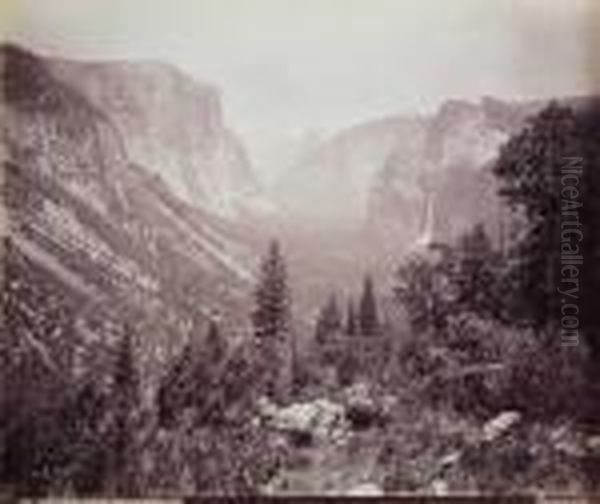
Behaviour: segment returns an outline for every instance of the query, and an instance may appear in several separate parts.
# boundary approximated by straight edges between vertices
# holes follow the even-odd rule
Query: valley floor
[[[531,421],[515,411],[503,411],[483,424],[447,411],[437,411],[406,403],[388,423],[359,430],[349,427],[343,436],[319,439],[301,446],[288,442],[289,452],[284,466],[262,491],[267,494],[284,495],[363,495],[368,496],[412,492],[440,495],[462,493],[580,493],[586,491],[586,476],[583,469],[587,454],[586,445],[594,441],[585,438],[568,419],[545,424]]]

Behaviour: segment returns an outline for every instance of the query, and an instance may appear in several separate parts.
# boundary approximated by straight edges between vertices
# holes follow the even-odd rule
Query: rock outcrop
[[[151,62],[82,62],[46,59],[45,64],[52,76],[68,85],[107,117],[117,130],[131,161],[146,167],[161,178],[171,190],[188,203],[227,218],[236,218],[248,211],[262,212],[268,207],[253,173],[249,157],[240,139],[225,122],[219,91],[213,86],[196,81],[177,69],[166,64]]]

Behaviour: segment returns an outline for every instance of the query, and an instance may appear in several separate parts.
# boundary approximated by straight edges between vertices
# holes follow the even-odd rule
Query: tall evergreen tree
[[[113,391],[112,395],[113,407],[113,467],[117,472],[114,476],[116,488],[115,489],[119,494],[130,495],[136,493],[134,473],[137,469],[135,438],[136,430],[136,416],[139,412],[140,400],[140,382],[134,355],[133,341],[131,329],[127,325],[118,346],[113,377]]]
[[[255,294],[255,308],[252,314],[256,347],[258,354],[256,358],[256,365],[262,378],[260,387],[268,395],[274,395],[283,390],[289,385],[291,345],[290,347],[291,303],[285,262],[278,241],[272,241],[266,256],[262,261],[258,285]]]
[[[379,331],[379,322],[377,306],[374,291],[372,279],[370,275],[365,275],[362,294],[359,307],[359,328],[362,335],[369,336],[376,335]]]
[[[208,383],[209,389],[204,396],[202,416],[207,422],[220,423],[225,419],[226,407],[223,383],[222,383],[227,360],[227,345],[225,340],[222,335],[216,320],[212,319],[210,322],[205,344],[206,348],[204,364],[208,373]],[[199,404],[197,400],[195,404]]]
[[[290,324],[290,296],[287,283],[287,272],[285,263],[278,241],[272,241],[267,255],[262,261],[258,285],[255,293],[256,307],[252,315],[255,337],[259,340],[283,338],[288,332]]]

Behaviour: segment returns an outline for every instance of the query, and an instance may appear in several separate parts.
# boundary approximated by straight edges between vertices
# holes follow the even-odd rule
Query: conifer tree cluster
[[[600,285],[600,245],[599,241],[600,205],[597,200],[600,189],[600,107],[596,99],[579,108],[553,102],[531,119],[521,132],[510,139],[502,149],[494,167],[494,173],[501,185],[500,193],[516,215],[524,216],[524,228],[511,249],[511,294],[521,308],[515,315],[535,324],[538,328],[562,326],[565,304],[576,303],[575,327],[566,328],[589,347],[589,354],[586,368],[588,392],[584,415],[595,425],[600,417],[600,403],[597,399],[600,386],[600,340],[597,336],[600,318],[596,300]],[[565,265],[564,260],[569,257],[576,258],[580,268]],[[571,294],[560,294],[568,290]]]
[[[81,383],[73,383],[57,401],[44,409],[42,414],[23,421],[3,447],[2,477],[19,487],[23,485],[30,492],[41,494],[60,492],[70,489],[83,494],[105,492],[122,495],[130,495],[135,492],[136,450],[136,419],[139,412],[139,375],[136,367],[131,328],[126,326],[116,346],[112,365],[104,378],[113,378],[105,381],[88,377]]]
[[[335,294],[331,294],[327,303],[320,311],[316,322],[315,335],[316,341],[322,344],[330,333],[339,331],[342,327],[342,315],[339,308],[336,296]]]
[[[348,336],[373,336],[379,334],[381,329],[376,297],[374,291],[373,281],[370,275],[366,275],[363,281],[363,286],[357,311],[353,300],[349,297],[345,315],[340,308],[335,293],[331,294],[327,302],[320,310],[315,325],[315,340],[319,343],[325,343],[329,335],[341,331]]]
[[[511,138],[501,150],[499,157],[493,168],[501,187],[500,194],[514,211],[525,217],[524,228],[520,238],[513,245],[511,252],[513,259],[514,296],[518,297],[521,308],[519,315],[541,326],[560,317],[560,296],[556,295],[560,277],[560,250],[562,233],[566,220],[561,212],[561,171],[569,160],[582,156],[582,139],[577,126],[577,118],[572,109],[553,102],[530,120],[521,133]]]
[[[161,383],[158,393],[158,405],[161,424],[167,426],[172,425],[180,414],[187,409],[193,409],[196,420],[202,422],[218,421],[221,414],[222,393],[220,379],[227,362],[228,349],[226,340],[223,336],[216,320],[211,319],[209,323],[206,338],[194,338],[187,342],[174,364],[168,371]]]

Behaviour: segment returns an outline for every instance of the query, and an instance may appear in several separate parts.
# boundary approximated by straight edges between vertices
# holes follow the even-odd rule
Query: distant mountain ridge
[[[306,152],[300,154],[298,158],[292,162],[290,169],[281,176],[273,195],[292,216],[309,219],[319,225],[335,227],[346,225],[348,221],[361,222],[367,217],[368,194],[365,188],[369,186],[387,157],[394,148],[401,134],[411,138],[418,138],[423,135],[424,121],[418,117],[412,118],[396,116],[354,126],[337,134]]]
[[[435,239],[450,239],[480,220],[489,224],[496,232],[499,210],[493,178],[488,168],[503,143],[524,125],[525,120],[545,105],[543,101],[511,102],[484,97],[478,102],[448,100],[434,114],[414,117],[397,115],[353,127],[324,142],[308,155],[300,158],[279,183],[284,195],[281,204],[286,207],[292,220],[312,220],[314,226],[334,229],[340,225],[360,231],[376,239],[373,246],[398,254],[419,239],[427,206],[431,205]],[[303,206],[302,201],[312,204]]]
[[[496,157],[502,144],[514,133],[524,126],[526,119],[542,107],[543,103],[515,103],[488,98],[484,98],[477,102],[452,100],[444,103],[436,113],[429,118],[426,133],[417,148],[407,157],[402,140],[390,154],[377,180],[371,188],[369,218],[373,226],[383,232],[394,230],[404,235],[404,240],[410,243],[423,239],[423,217],[427,210],[431,213],[432,226],[430,239],[445,241],[455,237],[481,220],[492,233],[497,235],[500,231],[503,209],[496,193],[496,184],[489,168]]]

